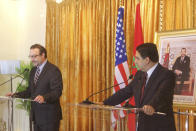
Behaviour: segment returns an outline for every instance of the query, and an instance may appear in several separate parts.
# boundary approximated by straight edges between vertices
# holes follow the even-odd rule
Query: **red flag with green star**
[[[131,74],[135,75],[138,69],[136,65],[135,66],[135,61],[136,47],[139,45],[144,43],[143,35],[142,31],[142,27],[140,13],[140,3],[138,3],[136,7],[135,25],[134,40],[133,55],[133,59],[132,63]],[[131,113],[130,114],[128,118],[128,123],[129,131],[135,131],[135,114]],[[129,104],[133,105],[134,107],[135,105],[135,101],[133,96],[132,98],[130,98]]]
[[[139,45],[144,43],[143,35],[142,30],[141,20],[140,13],[140,3],[138,3],[136,9],[135,25],[134,40],[133,55],[133,59],[131,72],[134,76],[137,71],[137,68],[135,64],[135,57],[136,51],[136,47],[139,46]]]

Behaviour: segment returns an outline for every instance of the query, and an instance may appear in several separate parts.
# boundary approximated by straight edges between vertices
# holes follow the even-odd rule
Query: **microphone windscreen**
[[[87,99],[86,100],[81,102],[80,104],[88,104],[86,105],[95,104]]]
[[[133,77],[133,75],[131,75],[130,74],[129,79],[132,79]]]
[[[24,72],[29,72],[29,70],[30,69],[26,68],[25,67]]]

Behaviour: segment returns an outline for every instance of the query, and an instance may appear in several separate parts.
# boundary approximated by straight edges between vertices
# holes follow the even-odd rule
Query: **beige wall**
[[[0,0],[0,61],[3,60],[19,60],[28,61],[29,47],[36,42],[40,43],[45,46],[46,14],[46,5],[45,0]],[[26,112],[26,111],[15,108],[14,110],[14,130],[22,130],[29,131],[28,127],[29,125],[28,120],[28,116]],[[6,111],[7,105],[3,106],[0,100],[0,107],[1,105],[0,112],[0,120],[6,121],[8,116]],[[10,83],[8,83],[0,87],[0,96],[4,96],[7,92],[10,92]],[[0,83],[4,83],[3,82],[8,80],[12,76],[8,75],[1,75],[0,73]],[[19,80],[20,83],[21,79],[17,80],[14,80],[12,84],[13,84],[14,91],[18,82]],[[6,123],[6,126],[8,126],[8,123]]]
[[[42,44],[43,45],[45,45],[45,33],[46,27],[45,29],[46,23],[46,5],[45,0],[0,0],[0,60],[28,60],[29,48],[33,43],[38,42]]]

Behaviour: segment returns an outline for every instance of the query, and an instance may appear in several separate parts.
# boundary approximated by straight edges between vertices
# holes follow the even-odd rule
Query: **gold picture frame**
[[[173,100],[174,104],[190,104],[195,105],[196,101],[195,99],[196,97],[196,76],[195,78],[196,70],[196,30],[192,29],[193,30],[181,30],[175,31],[159,32],[155,33],[155,36],[154,41],[157,45],[159,53],[159,60],[160,64],[161,64],[170,70],[172,70],[176,75],[176,86],[174,90],[174,98]]]

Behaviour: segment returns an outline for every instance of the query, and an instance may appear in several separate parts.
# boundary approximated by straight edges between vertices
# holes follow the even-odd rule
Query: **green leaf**
[[[21,62],[20,67],[21,68],[16,68],[16,72],[19,74],[21,74],[21,76],[19,76],[23,79],[24,79],[22,84],[20,86],[20,82],[18,83],[17,84],[17,88],[16,92],[20,92],[24,91],[28,88],[28,84],[30,73],[31,72],[24,72],[25,69],[27,69],[31,70],[33,66],[33,64],[31,63],[25,64],[27,63]],[[29,115],[30,113],[31,107],[31,103],[32,102],[28,101],[17,100],[18,104],[17,103],[16,108],[26,110]]]

